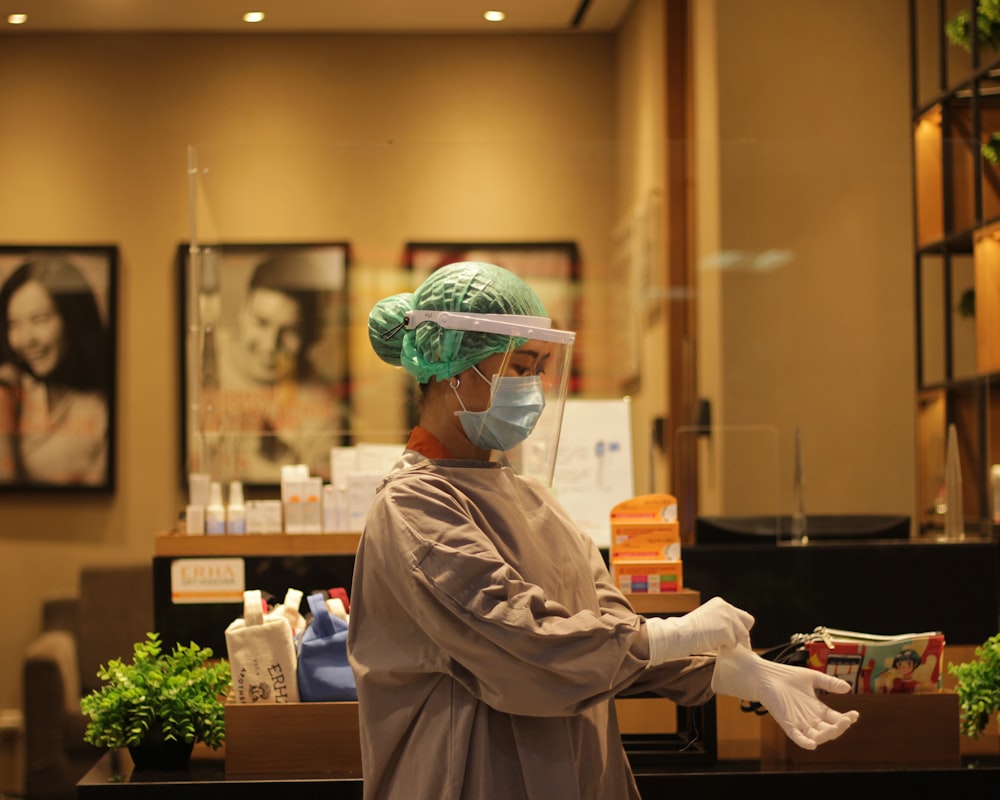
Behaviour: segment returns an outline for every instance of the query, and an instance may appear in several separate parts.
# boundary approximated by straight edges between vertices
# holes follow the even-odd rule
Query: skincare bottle
[[[226,530],[226,511],[223,503],[221,485],[218,481],[213,481],[210,486],[209,502],[205,510],[205,530],[206,534],[214,535],[225,534]]]
[[[247,518],[246,507],[244,503],[243,488],[241,481],[233,479],[229,486],[228,505],[226,509],[226,531],[230,534],[245,534],[247,530]]]
[[[190,473],[189,478],[189,501],[185,511],[185,517],[186,533],[190,535],[205,534],[205,508],[208,502],[210,487],[210,475],[203,473]]]
[[[284,529],[286,533],[304,533],[303,483],[309,476],[308,467],[304,465],[282,465],[281,470],[281,491],[284,519]]]
[[[187,535],[200,535],[205,533],[205,506],[202,505],[188,504],[185,511],[185,527]]]

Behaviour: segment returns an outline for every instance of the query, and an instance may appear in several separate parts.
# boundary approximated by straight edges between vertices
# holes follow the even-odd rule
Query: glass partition
[[[777,543],[791,540],[790,516],[782,512],[801,499],[801,485],[784,487],[781,482],[779,435],[777,427],[770,425],[753,425],[737,426],[714,425],[710,426],[685,426],[677,431],[675,452],[678,457],[693,448],[697,451],[699,468],[699,492],[703,497],[714,498],[715,502],[701,504],[705,507],[693,522],[696,544],[718,544]],[[691,504],[691,499],[678,497],[679,515]]]
[[[343,305],[329,307],[334,381],[341,387],[345,417],[324,431],[339,442],[401,443],[419,403],[410,378],[375,359],[367,340],[366,313],[379,298],[415,287],[408,246],[522,246],[571,244],[577,261],[567,307],[578,328],[575,392],[582,398],[632,397],[635,485],[671,492],[684,438],[673,433],[703,420],[718,432],[759,425],[781,439],[741,455],[725,433],[697,440],[699,491],[689,502],[703,515],[789,515],[794,512],[792,431],[802,429],[813,503],[819,511],[913,511],[914,483],[921,483],[920,509],[934,507],[934,469],[917,474],[914,437],[937,444],[944,436],[929,429],[960,418],[970,426],[960,444],[970,457],[968,485],[981,487],[1000,449],[993,447],[988,369],[979,364],[991,310],[969,225],[985,225],[977,183],[989,184],[977,155],[983,88],[968,54],[952,53],[941,36],[937,2],[920,0],[920,42],[932,42],[929,59],[950,62],[943,72],[922,60],[918,106],[909,122],[885,97],[906,97],[906,67],[884,41],[865,49],[853,83],[818,57],[800,72],[749,64],[747,24],[768,25],[735,3],[709,32],[719,55],[703,71],[718,70],[710,98],[696,85],[696,99],[719,117],[695,128],[690,219],[670,207],[665,156],[673,144],[656,128],[639,130],[639,113],[603,126],[604,136],[546,136],[541,125],[489,136],[330,140],[316,142],[200,144],[190,150],[191,232],[186,243],[189,287],[203,285],[209,260],[246,247],[344,247]],[[187,298],[186,354],[189,384],[184,402],[192,459],[214,436],[205,412],[206,303]],[[698,408],[670,408],[669,380],[688,380],[705,402]],[[631,99],[623,81],[607,94],[614,102],[586,114],[614,118]],[[666,251],[692,269],[690,283],[666,280]],[[683,226],[697,229],[690,254],[670,250]],[[696,292],[698,330],[674,316]],[[782,36],[783,58],[800,61],[802,42]],[[750,490],[762,462],[770,475],[766,489]],[[984,510],[982,492],[965,509],[975,518]],[[916,169],[918,220],[908,203]],[[927,282],[919,304],[913,304],[913,280]],[[701,40],[695,50],[700,70],[709,60]],[[934,81],[947,71],[950,97]],[[722,481],[728,463],[746,470]],[[984,405],[957,407],[973,396]],[[942,394],[917,400],[921,390]]]
[[[630,318],[632,297],[608,289],[618,278],[606,268],[611,259],[616,148],[612,142],[510,145],[392,142],[201,146],[189,150],[190,236],[179,254],[179,278],[184,300],[184,358],[185,470],[262,485],[278,484],[281,464],[307,461],[311,473],[330,480],[329,448],[363,443],[402,446],[420,405],[415,382],[402,370],[382,363],[370,348],[367,315],[379,298],[413,289],[434,268],[458,259],[486,259],[507,267],[534,286],[560,324],[579,330],[571,387],[574,397],[619,398],[634,366],[610,355],[609,343],[621,340],[610,322]],[[299,328],[303,301],[309,301],[312,333]],[[464,192],[465,185],[491,187],[490,191]],[[578,191],[564,192],[569,176]]]

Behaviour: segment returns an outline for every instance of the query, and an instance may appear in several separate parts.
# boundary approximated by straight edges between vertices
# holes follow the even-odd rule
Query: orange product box
[[[680,557],[680,537],[676,498],[670,494],[657,493],[637,496],[621,502],[613,507],[610,514],[611,534],[610,561],[646,559],[660,561],[678,561]]]
[[[662,594],[679,592],[683,587],[681,560],[659,560],[641,559],[639,560],[623,560],[612,562],[612,576],[618,589],[626,594]]]
[[[610,515],[612,524],[625,523],[675,522],[678,518],[677,513],[677,501],[674,496],[663,493],[656,493],[637,496],[616,504],[612,509]]]
[[[628,560],[646,559],[660,561],[675,561],[681,558],[679,522],[660,522],[617,524],[612,521],[610,558],[612,562],[623,559]]]

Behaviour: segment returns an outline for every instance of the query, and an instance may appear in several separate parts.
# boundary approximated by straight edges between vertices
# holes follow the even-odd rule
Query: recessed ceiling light
[[[258,11],[251,11],[243,14],[242,21],[249,23],[257,23],[262,22],[265,16],[264,12]]]
[[[8,23],[14,25],[18,25],[23,24],[27,22],[27,15],[23,13],[10,13],[7,18]]]
[[[487,21],[492,22],[499,22],[505,20],[505,14],[503,11],[495,10],[489,10],[484,13],[484,17]]]

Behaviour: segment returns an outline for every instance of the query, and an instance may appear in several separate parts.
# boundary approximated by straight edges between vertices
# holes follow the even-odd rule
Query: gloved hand
[[[716,693],[761,703],[793,742],[803,749],[812,750],[822,743],[837,738],[858,719],[859,713],[854,710],[841,713],[829,707],[816,696],[816,689],[840,694],[849,692],[851,687],[847,682],[817,670],[778,663],[764,659],[746,647],[740,646],[720,654],[717,659],[711,687]]]
[[[684,616],[663,618],[651,617],[646,622],[650,652],[650,667],[670,659],[734,647],[739,644],[750,645],[749,630],[755,622],[753,616],[718,597],[713,598]]]

